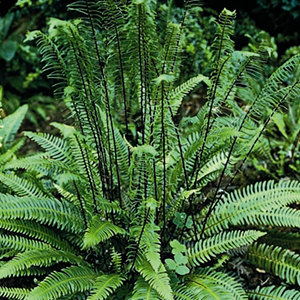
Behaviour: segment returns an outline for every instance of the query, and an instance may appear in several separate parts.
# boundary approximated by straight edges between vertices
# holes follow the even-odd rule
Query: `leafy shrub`
[[[159,44],[159,36],[156,32],[156,2],[139,0],[128,3],[107,0],[99,2],[79,1],[69,7],[83,13],[82,19],[66,21],[51,18],[48,35],[36,31],[29,33],[27,40],[37,39],[50,78],[57,80],[55,94],[68,104],[76,122],[75,127],[57,123],[52,124],[61,131],[61,137],[45,133],[23,133],[43,148],[44,152],[7,162],[1,181],[14,192],[0,195],[1,259],[0,278],[32,278],[29,288],[17,284],[7,287],[2,284],[0,295],[10,299],[42,300],[65,299],[241,299],[280,296],[288,300],[299,296],[299,292],[290,286],[299,284],[299,255],[287,249],[268,245],[268,231],[274,227],[299,227],[299,212],[287,206],[300,200],[300,183],[295,181],[262,182],[228,193],[227,188],[253,150],[267,125],[280,106],[300,91],[300,79],[296,76],[288,86],[281,85],[300,62],[300,55],[296,54],[272,74],[265,84],[255,84],[264,65],[267,51],[260,49],[258,53],[235,51],[231,38],[235,13],[224,9],[220,15],[213,45],[213,71],[209,79],[201,74],[176,87],[175,83],[180,74],[180,38],[184,22],[168,24],[164,44]],[[229,265],[237,257],[242,258],[244,252],[246,260],[280,277],[284,283],[280,286],[247,290],[245,283],[229,270]],[[188,127],[174,126],[174,117],[183,97],[202,81],[208,85],[208,100]],[[30,176],[26,178],[18,176],[23,168]],[[291,240],[296,236],[283,234],[282,239]],[[132,126],[136,126],[136,136],[131,133]],[[252,86],[263,86],[259,91]]]

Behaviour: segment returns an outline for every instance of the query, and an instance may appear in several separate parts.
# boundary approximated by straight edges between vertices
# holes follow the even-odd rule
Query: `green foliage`
[[[3,91],[3,97],[0,97],[3,104],[3,116],[12,114],[18,107],[25,104],[29,104],[29,109],[26,118],[32,123],[29,125],[37,127],[47,122],[50,117],[53,118],[53,114],[56,113],[56,107],[52,96],[51,87],[45,76],[41,71],[42,67],[37,47],[33,45],[25,45],[23,41],[28,30],[32,30],[38,28],[45,28],[46,24],[46,19],[52,16],[62,17],[66,15],[65,10],[66,1],[51,0],[40,0],[38,1],[20,0],[13,6],[14,1],[10,1],[1,7],[0,28],[0,68],[2,71],[0,75],[0,87]],[[5,8],[11,6],[10,10],[4,16]]]
[[[245,283],[229,270],[229,263],[242,253],[247,254],[243,259],[280,277],[289,285],[299,285],[299,256],[290,250],[261,243],[277,227],[299,227],[298,212],[287,206],[300,201],[300,184],[296,181],[262,182],[228,192],[228,188],[253,150],[261,146],[258,142],[267,126],[282,105],[300,92],[300,76],[291,77],[300,62],[300,54],[294,55],[273,73],[266,82],[260,82],[268,51],[262,46],[255,52],[235,51],[233,39],[235,13],[224,9],[220,15],[212,46],[212,69],[210,78],[199,75],[178,86],[176,82],[180,82],[180,62],[179,55],[182,50],[182,31],[193,2],[187,1],[181,23],[177,24],[167,21],[165,35],[161,34],[156,18],[156,1],[77,1],[68,8],[82,14],[82,18],[68,21],[50,18],[48,34],[36,31],[27,34],[27,41],[37,40],[49,77],[57,82],[54,87],[57,100],[66,102],[76,123],[74,127],[57,123],[52,123],[61,133],[60,137],[47,133],[24,132],[26,136],[42,148],[43,152],[21,158],[15,158],[4,161],[1,181],[9,187],[9,193],[0,193],[1,262],[0,278],[33,278],[28,289],[20,289],[17,283],[14,287],[0,289],[2,296],[30,300],[79,299],[165,299],[247,299]],[[177,109],[185,96],[201,82],[208,85],[208,100],[188,127],[174,122]],[[264,291],[270,295],[289,294],[278,287]],[[6,131],[16,133],[16,127],[10,126]],[[249,296],[260,291],[248,291]]]
[[[248,295],[253,299],[261,300],[268,299],[276,299],[291,300],[296,299],[294,300],[300,299],[300,292],[294,289],[286,289],[288,288],[281,286],[283,287],[268,286],[270,287],[259,287],[254,290],[255,291],[248,291]]]

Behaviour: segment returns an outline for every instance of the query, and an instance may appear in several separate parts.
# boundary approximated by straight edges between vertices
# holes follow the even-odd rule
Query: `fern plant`
[[[266,182],[227,192],[230,185],[255,147],[269,121],[282,104],[299,92],[299,77],[285,87],[285,79],[300,62],[300,54],[296,55],[275,71],[260,90],[254,89],[263,69],[268,51],[262,47],[258,53],[235,51],[232,38],[235,13],[225,9],[220,13],[213,49],[212,74],[210,78],[199,75],[178,86],[176,82],[180,72],[181,33],[191,2],[186,2],[186,11],[180,24],[168,23],[163,44],[159,43],[156,32],[156,2],[152,0],[120,1],[78,1],[68,7],[82,14],[82,19],[66,21],[50,19],[48,35],[38,31],[28,33],[27,40],[37,39],[48,76],[56,80],[55,91],[57,98],[66,102],[75,121],[75,126],[53,123],[61,132],[60,137],[45,133],[23,132],[27,137],[43,148],[44,152],[9,161],[4,166],[6,171],[0,179],[13,192],[0,195],[1,258],[0,273],[0,294],[3,298],[34,300],[77,299],[95,300],[106,299],[254,299],[278,297],[288,300],[299,296],[299,292],[288,285],[299,285],[299,256],[290,250],[269,245],[268,238],[275,227],[299,227],[299,212],[287,206],[300,200],[300,184],[294,181]],[[263,288],[248,291],[245,282],[229,270],[229,265],[237,256],[282,278],[283,286]],[[188,126],[174,125],[174,118],[183,98],[202,81],[209,86],[208,100]],[[16,278],[15,283],[7,286],[7,278]],[[29,279],[27,287],[21,284],[23,278]],[[22,169],[31,176],[22,177]],[[286,240],[294,239],[289,235],[285,235]]]
[[[0,176],[2,176],[2,172],[4,172],[5,164],[11,160],[15,157],[17,151],[23,146],[25,141],[24,138],[18,139],[17,140],[16,135],[28,110],[28,105],[23,105],[17,109],[14,113],[0,120],[0,169],[1,171]],[[1,184],[0,189],[1,192],[8,192],[5,186]]]

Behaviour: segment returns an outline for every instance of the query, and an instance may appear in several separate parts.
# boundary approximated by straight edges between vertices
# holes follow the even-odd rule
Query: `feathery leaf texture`
[[[2,120],[1,119],[0,126],[0,131],[1,143],[3,143],[12,142],[14,139],[16,134],[19,129],[28,109],[28,105],[24,105],[20,107],[13,113]]]
[[[157,273],[154,269],[153,269],[149,262],[145,260],[143,260],[135,267],[138,271],[154,290],[165,300],[173,300],[173,294],[170,286],[169,279],[169,278],[163,265],[162,266],[162,263]]]
[[[252,230],[245,231],[237,230],[233,230],[235,231],[222,232],[212,237],[207,238],[198,242],[194,246],[187,249],[189,265],[193,266],[197,266],[208,261],[213,257],[217,255],[225,252],[232,249],[241,247],[242,246],[249,245],[256,240],[266,234],[263,232]]]
[[[265,84],[261,82],[267,49],[262,49],[255,53],[234,50],[233,36],[235,13],[225,9],[220,14],[212,50],[212,70],[210,79],[200,74],[175,87],[180,78],[180,54],[185,43],[181,37],[193,0],[186,0],[181,22],[164,24],[166,31],[161,33],[157,27],[160,11],[156,12],[157,0],[116,1],[108,0],[95,1],[79,0],[68,7],[81,14],[82,18],[66,21],[50,18],[48,34],[37,31],[28,34],[27,41],[36,40],[49,76],[57,82],[54,86],[56,98],[66,103],[75,122],[75,127],[56,123],[51,124],[60,131],[60,137],[45,133],[24,132],[25,136],[43,148],[44,152],[17,159],[15,154],[25,141],[13,141],[27,110],[27,106],[23,106],[0,123],[0,138],[3,145],[0,149],[1,183],[12,195],[0,193],[0,278],[38,276],[39,280],[31,290],[16,288],[0,287],[0,296],[10,299],[35,300],[102,300],[122,297],[134,300],[185,300],[238,299],[300,299],[297,291],[284,287],[262,287],[245,293],[241,281],[226,271],[227,253],[237,253],[242,246],[250,262],[279,276],[289,284],[300,284],[300,259],[298,254],[286,249],[261,243],[272,241],[276,227],[299,227],[299,211],[288,206],[300,200],[300,182],[286,180],[261,182],[227,193],[228,188],[254,149],[262,147],[258,142],[264,130],[282,105],[300,93],[300,79],[295,73],[300,61],[300,55],[296,54],[274,71]],[[208,86],[207,102],[201,107],[196,117],[177,121],[176,115],[182,102],[199,84]],[[162,261],[170,257],[170,249],[174,255],[174,264],[178,267],[167,271]],[[298,234],[283,234],[277,237],[277,244],[283,238],[287,243]],[[179,248],[169,246],[171,240],[179,240]],[[179,268],[189,269],[189,274],[180,274]],[[203,267],[218,260],[213,269]],[[224,188],[225,177],[229,182]]]
[[[287,282],[291,284],[300,284],[300,256],[293,251],[276,246],[276,247],[272,245],[260,244],[255,243],[249,247],[247,251],[247,258],[250,262],[267,271],[267,272],[271,272],[283,279]]]
[[[74,254],[59,250],[55,249],[40,249],[36,250],[26,251],[17,255],[11,260],[7,262],[1,267],[0,272],[0,278],[4,278],[12,276],[16,273],[34,266],[42,267],[43,266],[50,266],[56,263],[61,262],[69,262],[75,264],[79,264],[83,263],[83,259]]]
[[[14,288],[0,287],[0,296],[7,297],[5,298],[11,299],[24,300],[27,296],[29,294],[29,290],[24,288]]]
[[[300,298],[300,293],[298,290],[294,289],[290,289],[284,286],[280,286],[276,287],[277,286],[260,287],[260,286],[255,289],[256,290],[251,290],[247,291],[248,296],[249,295],[250,299],[257,300],[299,300]]]
[[[121,286],[124,279],[120,274],[111,274],[109,275],[102,275],[96,278],[95,281],[93,288],[91,291],[91,295],[86,299],[88,300],[102,300],[107,299],[108,296],[115,290],[120,286]]]
[[[59,299],[63,296],[77,292],[81,292],[91,290],[97,276],[90,268],[84,267],[75,266],[71,266],[60,271],[54,271],[41,282],[40,282],[38,286],[31,291],[26,299],[27,300],[54,300]]]
[[[84,248],[88,248],[96,245],[100,243],[107,240],[113,236],[117,234],[123,234],[123,236],[126,232],[125,230],[119,227],[108,221],[103,221],[99,215],[98,215],[93,216],[93,217],[85,235],[83,240]]]

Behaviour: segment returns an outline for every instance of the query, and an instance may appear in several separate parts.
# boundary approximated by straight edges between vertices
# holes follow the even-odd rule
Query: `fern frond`
[[[234,29],[233,20],[234,20],[236,16],[236,12],[234,11],[232,12],[224,8],[220,14],[219,16],[217,33],[216,34],[216,38],[212,47],[215,51],[215,56],[214,60],[219,66],[223,61],[224,57],[225,57],[234,51],[234,44],[231,38],[231,37],[234,33]]]
[[[44,226],[43,226],[38,223],[34,221],[25,220],[21,220],[13,219],[15,220],[4,219],[0,219],[0,228],[10,231],[23,234],[48,244],[55,248],[69,252],[74,253],[74,248],[66,241],[61,239],[57,234],[57,233]]]
[[[62,270],[61,272],[55,271],[53,272],[42,281],[30,292],[26,300],[53,300],[60,299],[62,296],[77,292],[81,292],[91,290],[97,276],[90,268],[84,267],[72,266]]]
[[[119,273],[121,273],[121,269],[122,261],[121,253],[117,252],[114,248],[111,251],[111,258],[114,268],[115,271]]]
[[[299,249],[300,249],[300,234],[296,232],[281,232],[277,230],[277,228],[274,229],[276,230],[273,230],[269,231],[267,235],[262,238],[261,241],[262,243],[271,244],[275,246],[281,246],[281,247],[295,251]]]
[[[102,275],[96,278],[95,281],[93,288],[91,291],[91,295],[86,299],[88,300],[103,300],[108,299],[108,296],[112,293],[119,287],[121,286],[124,279],[120,274],[111,274],[109,275]]]
[[[188,277],[188,281],[186,283],[187,287],[198,297],[195,299],[204,300],[232,300],[232,294],[223,287],[223,286],[215,284],[215,281],[211,281],[211,279],[203,280],[203,278],[198,275],[195,274]]]
[[[126,231],[119,227],[108,221],[101,220],[101,218],[99,215],[95,215],[92,219],[87,231],[84,236],[83,243],[83,248],[85,249],[96,245],[108,239],[117,234],[121,234],[125,235]]]
[[[73,158],[68,150],[69,149],[65,141],[64,140],[49,134],[38,133],[28,132],[24,132],[24,134],[37,143],[48,152],[48,153],[53,159],[64,162],[68,162],[69,165],[73,160]]]
[[[241,190],[237,190],[224,196],[216,206],[214,212],[208,220],[205,233],[209,234],[218,232],[222,229],[229,228],[229,224],[239,225],[252,222],[253,217],[255,221],[255,214],[267,211],[293,203],[300,200],[300,184],[296,181],[280,181],[278,184],[273,181],[268,181],[266,182],[259,182],[253,185],[249,185]]]
[[[42,249],[46,249],[51,247],[47,244],[39,241],[26,238],[25,238],[21,236],[12,235],[8,235],[2,234],[0,237],[0,243],[5,247],[19,251],[24,251]]]
[[[247,295],[240,282],[235,278],[226,273],[220,272],[213,270],[210,269],[212,268],[204,268],[206,269],[201,269],[196,271],[197,277],[202,279],[205,282],[214,282],[218,285],[221,286],[227,291],[231,294],[232,299],[239,300],[244,300],[248,299]]]
[[[260,244],[256,243],[249,247],[247,253],[247,259],[252,263],[268,272],[271,272],[290,283],[291,284],[300,284],[300,256],[294,252],[286,249],[284,249],[278,246],[274,247],[272,244],[271,246],[264,244]]]
[[[70,172],[74,172],[74,169],[70,163],[70,161],[64,163],[60,161],[53,159],[50,154],[46,152],[47,153],[40,153],[33,155],[12,160],[6,165],[6,169],[24,169],[28,171],[36,171],[40,173],[43,173],[47,175],[58,173]]]
[[[172,89],[168,94],[166,99],[170,99],[170,106],[174,116],[175,116],[181,104],[184,97],[191,91],[200,83],[203,81],[204,82],[208,85],[210,85],[210,83],[209,78],[200,74],[190,79],[174,89]]]
[[[200,241],[196,243],[194,247],[190,247],[187,249],[189,265],[194,266],[198,266],[202,263],[209,261],[212,257],[225,252],[232,249],[251,244],[254,241],[266,234],[263,232],[251,230],[245,231],[234,230],[236,231],[222,232],[213,236]]]
[[[228,153],[220,152],[210,158],[208,162],[199,169],[197,179],[197,185],[204,186],[206,181],[205,182],[205,177],[211,175],[215,174],[218,170],[219,171],[223,170],[225,163],[226,162]],[[211,181],[213,180],[208,180]]]
[[[260,92],[256,100],[255,99],[256,104],[252,112],[254,116],[261,117],[264,113],[268,115],[267,110],[273,110],[279,104],[284,100],[286,100],[299,90],[299,81],[296,77],[294,82],[286,87],[281,86],[285,86],[290,76],[298,66],[300,61],[300,54],[296,54],[287,61],[273,72]]]
[[[27,196],[40,197],[44,197],[46,196],[44,192],[38,186],[38,185],[33,183],[29,181],[24,178],[21,178],[13,174],[10,174],[0,173],[0,181],[12,189],[13,193],[14,191],[17,196]]]
[[[138,226],[131,226],[131,235],[136,238],[138,246],[138,251],[143,252],[146,258],[151,265],[153,269],[157,272],[161,264],[160,253],[160,237],[157,232],[159,227],[155,225],[152,221],[148,220],[144,220],[144,225]],[[150,219],[149,215],[144,218]]]
[[[295,209],[292,209],[288,207],[281,207],[275,209],[264,212],[257,212],[251,219],[251,223],[257,225],[271,226],[286,227],[295,227],[299,228],[300,226],[300,211]]]
[[[27,296],[29,294],[29,290],[24,288],[16,288],[0,287],[0,296],[3,297],[10,299],[24,300]]]
[[[24,145],[25,140],[26,139],[22,138],[14,144],[11,148],[7,149],[5,149],[5,152],[0,155],[0,166],[2,166],[4,165],[12,159],[17,151]],[[0,142],[1,140],[1,135],[0,137]]]
[[[150,286],[148,282],[147,282],[141,277],[136,280],[133,290],[133,295],[131,299],[134,300],[160,300],[161,298],[157,292]]]
[[[149,284],[164,300],[172,300],[174,299],[172,293],[172,292],[169,281],[170,280],[162,263],[158,271],[156,272],[148,261],[144,260],[135,265],[137,270]]]
[[[12,196],[10,195],[0,194],[0,217],[6,219],[16,219],[20,218],[24,220],[36,220],[43,224],[47,224],[53,226],[63,229],[66,229],[70,232],[79,233],[84,231],[84,224],[79,210],[68,202],[64,201],[59,201],[55,198],[51,198],[19,197]]]
[[[298,290],[294,289],[288,289],[288,288],[284,286],[280,286],[276,287],[277,286],[272,286],[262,287],[258,286],[255,290],[248,290],[247,293],[249,295],[250,299],[257,300],[299,300],[300,298],[300,293]]]
[[[20,107],[14,112],[14,113],[8,116],[1,121],[0,134],[1,139],[2,137],[1,143],[8,143],[13,141],[16,134],[19,129],[28,109],[28,105],[24,105]]]
[[[81,257],[74,254],[59,250],[55,249],[41,249],[37,250],[32,250],[17,254],[14,258],[4,264],[0,269],[0,278],[4,278],[8,277],[13,276],[21,271],[26,270],[34,266],[41,267],[47,267],[60,262],[66,262],[74,264],[78,264],[78,265],[83,263],[83,259]]]
[[[197,300],[201,299],[197,293],[193,291],[194,290],[185,285],[184,285],[176,288],[173,293],[174,295],[174,299],[177,300]]]

